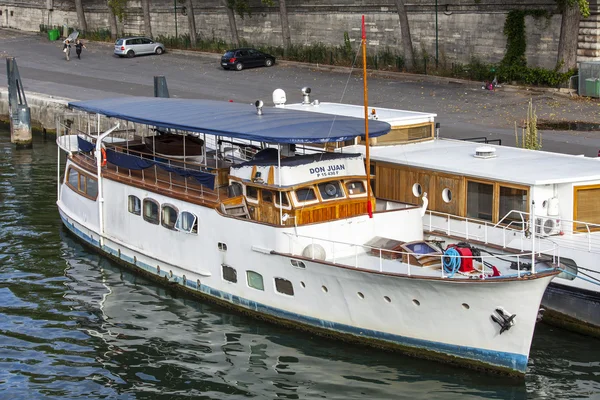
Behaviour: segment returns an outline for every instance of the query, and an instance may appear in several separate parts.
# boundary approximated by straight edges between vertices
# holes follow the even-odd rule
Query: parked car
[[[233,68],[239,71],[245,68],[249,67],[264,66],[269,67],[275,64],[275,57],[251,48],[240,48],[240,49],[227,50],[221,59],[221,66],[225,69]]]
[[[165,52],[165,48],[162,43],[156,42],[151,39],[144,37],[127,37],[125,38],[119,38],[115,43],[114,53],[120,57],[126,56],[131,58],[137,55],[148,54],[157,54],[159,55]]]

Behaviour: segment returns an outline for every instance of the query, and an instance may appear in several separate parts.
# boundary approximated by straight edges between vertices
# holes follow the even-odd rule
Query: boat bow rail
[[[534,253],[523,252],[516,254],[482,254],[475,256],[450,255],[441,248],[437,248],[438,252],[428,254],[429,260],[426,266],[414,261],[417,256],[422,255],[413,251],[397,250],[365,244],[350,243],[297,234],[290,232],[283,232],[287,237],[289,245],[287,254],[279,253],[283,255],[348,267],[386,273],[413,276],[433,277],[442,279],[477,280],[530,277],[540,273],[546,274],[551,271],[557,271],[555,266],[558,261],[557,257],[552,257],[552,260],[536,260],[535,266],[531,267],[531,260],[541,253],[556,253],[556,246],[552,244],[552,248],[542,248]],[[473,270],[469,274],[447,268],[448,263],[462,264],[463,260],[478,261]],[[496,268],[501,274],[494,273]],[[278,253],[272,250],[271,254]]]

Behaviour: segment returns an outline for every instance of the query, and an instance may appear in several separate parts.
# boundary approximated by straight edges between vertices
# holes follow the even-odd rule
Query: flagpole
[[[371,219],[373,214],[371,198],[370,161],[369,135],[368,124],[368,102],[367,79],[366,66],[367,62],[366,53],[366,39],[365,18],[363,14],[362,19],[362,45],[363,67],[363,76],[364,98],[364,107],[365,129],[366,153],[367,190],[367,211]]]

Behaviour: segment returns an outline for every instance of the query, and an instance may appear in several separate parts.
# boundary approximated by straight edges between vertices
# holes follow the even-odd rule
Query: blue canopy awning
[[[263,142],[276,143],[322,143],[349,140],[365,134],[364,119],[307,112],[270,107],[263,107],[263,115],[257,115],[255,106],[251,104],[224,102],[205,100],[143,97],[120,97],[98,100],[79,101],[68,103],[71,108],[153,126]],[[388,123],[369,119],[369,137],[376,137],[388,133],[391,127]]]

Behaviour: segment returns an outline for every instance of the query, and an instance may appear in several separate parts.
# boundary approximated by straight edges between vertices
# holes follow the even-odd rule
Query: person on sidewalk
[[[70,56],[71,44],[69,40],[70,39],[68,39],[64,41],[63,51],[65,54],[67,62],[68,61],[70,60]]]
[[[75,46],[76,52],[78,59],[82,58],[80,56],[83,48],[88,48],[78,39],[77,38]]]

